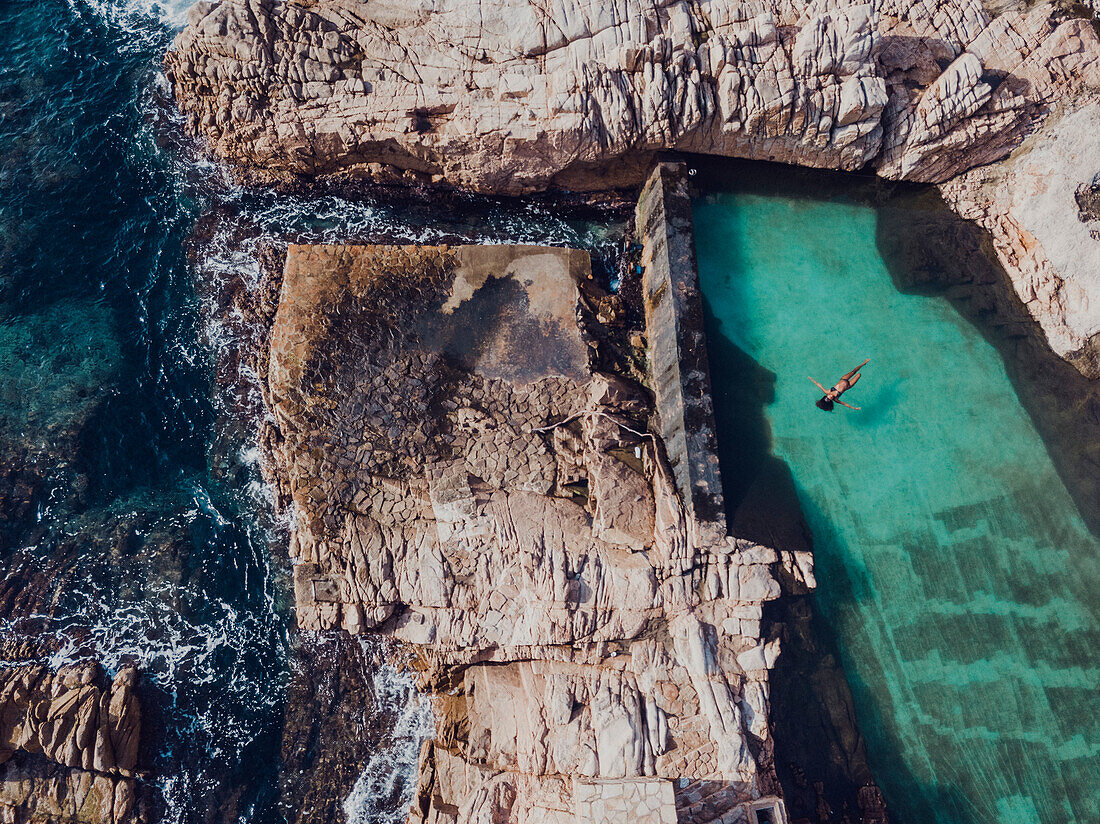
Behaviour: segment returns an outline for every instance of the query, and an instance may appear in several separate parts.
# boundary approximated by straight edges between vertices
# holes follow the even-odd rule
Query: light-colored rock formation
[[[713,0],[696,4],[667,0],[571,0],[541,5],[522,0],[318,0],[225,0],[197,3],[165,65],[190,129],[253,180],[319,176],[430,179],[484,191],[516,193],[553,187],[596,188],[640,182],[655,150],[672,149],[850,170],[870,166],[886,178],[939,183],[1007,157],[1030,134],[1035,145],[1045,142],[1040,126],[1055,107],[1096,107],[1100,88],[1100,45],[1095,28],[1095,10],[1083,4],[999,4],[995,15],[978,0],[815,0]],[[1077,205],[1063,197],[1047,199],[1044,214],[1018,206],[1029,188],[1005,198],[981,195],[970,185],[953,189],[949,199],[960,212],[991,228],[1018,289],[1050,336],[1051,346],[1091,375],[1098,372],[1089,310],[1065,304],[1071,293],[1100,303],[1095,285],[1043,242],[1021,257],[1018,249],[1053,221],[1074,221]],[[996,178],[1014,186],[1024,170],[1014,165]]]
[[[64,667],[55,672],[43,666],[29,665],[0,669],[0,821],[37,821],[46,824],[121,824],[134,820],[135,780],[140,734],[140,711],[135,690],[137,675],[133,668],[123,668],[108,682],[97,665]]]
[[[261,177],[335,174],[372,175],[381,163],[486,191],[521,192],[557,185],[590,187],[640,177],[639,157],[668,148],[844,169],[858,169],[873,161],[889,177],[937,182],[1007,154],[1056,96],[1095,85],[1096,34],[1086,20],[1057,21],[1049,4],[992,18],[977,0],[788,3],[781,0],[713,0],[707,3],[574,0],[540,6],[524,0],[405,2],[337,0],[309,3],[227,0],[197,3],[166,65],[192,130],[208,139],[215,151]]]
[[[693,527],[650,421],[655,413],[646,391],[629,380],[600,372],[588,256],[580,251],[534,247],[384,247],[292,246],[288,253],[280,302],[272,333],[266,396],[274,423],[268,434],[276,488],[297,516],[291,547],[298,623],[302,628],[374,632],[400,640],[416,652],[422,687],[434,694],[438,732],[424,749],[413,820],[432,822],[524,820],[530,822],[613,821],[628,813],[646,822],[676,821],[676,808],[698,808],[692,820],[748,821],[749,804],[777,792],[768,722],[768,675],[780,649],[761,629],[763,603],[781,594],[774,572],[781,563],[813,581],[810,560]]]
[[[381,163],[481,190],[520,192],[558,185],[587,187],[640,180],[653,150],[674,147],[855,169],[874,157],[880,145],[885,88],[871,58],[875,40],[871,5],[856,5],[802,10],[763,3],[713,3],[697,8],[685,3],[587,0],[542,6],[522,0],[475,4],[459,0],[418,3],[377,2],[273,3],[233,0],[219,4],[199,3],[166,65],[193,131],[206,137],[217,152],[266,177],[293,174],[374,174]]]
[[[1069,97],[1088,98],[1100,90],[1100,43],[1089,19],[1063,19],[1052,3],[990,17],[978,3],[957,2],[931,5],[913,4],[906,14],[895,17],[888,13],[879,19],[885,23],[876,60],[886,80],[890,101],[883,115],[888,128],[882,155],[873,162],[877,172],[886,177],[926,182],[943,182],[967,170],[1002,159],[1042,121],[1052,105]]]
[[[1039,322],[1052,348],[1093,379],[1100,375],[1100,207],[1100,106],[1088,106],[1048,119],[1041,132],[1031,136],[1010,158],[992,166],[973,170],[941,187],[945,197],[962,216],[972,219],[989,231],[998,257],[1029,313]]]

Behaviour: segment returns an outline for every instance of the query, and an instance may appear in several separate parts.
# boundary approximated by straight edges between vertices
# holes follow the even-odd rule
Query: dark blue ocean
[[[425,241],[458,237],[583,245],[607,257],[622,228],[613,221],[569,219],[544,203],[470,199],[440,216],[430,202],[385,196],[289,195],[241,189],[182,136],[159,63],[185,16],[187,0],[164,6],[140,0],[3,0],[0,4],[0,571],[0,655],[10,661],[95,659],[111,670],[132,660],[144,676],[146,789],[162,821],[278,821],[279,750],[293,634],[285,554],[285,531],[261,477],[254,439],[260,406],[243,351],[256,333],[223,300],[260,283],[259,249],[292,239]],[[371,797],[410,770],[415,749],[405,746],[364,765],[364,777],[346,808],[352,820],[380,822],[405,818]],[[406,703],[408,691],[389,678],[375,691],[381,699]],[[397,732],[415,744],[419,714],[404,712]]]

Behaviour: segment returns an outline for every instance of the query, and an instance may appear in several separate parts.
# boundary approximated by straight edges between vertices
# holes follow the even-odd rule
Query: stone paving
[[[660,780],[618,780],[620,781],[574,782],[575,807],[578,824],[619,824],[623,822],[635,822],[639,824],[676,824],[677,819],[671,782]]]

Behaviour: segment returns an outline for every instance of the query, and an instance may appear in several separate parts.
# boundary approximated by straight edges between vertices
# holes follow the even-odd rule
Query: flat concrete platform
[[[367,314],[361,320],[395,327],[394,333],[414,333],[421,349],[438,354],[471,373],[521,384],[552,376],[580,380],[588,377],[588,350],[577,319],[578,282],[590,275],[590,256],[582,250],[524,245],[470,246],[403,246],[291,245],[288,250],[281,301],[272,333],[272,378],[287,388],[298,382],[310,361],[327,356],[316,348],[319,340],[332,340],[334,327],[354,313]],[[328,355],[336,356],[330,345]]]

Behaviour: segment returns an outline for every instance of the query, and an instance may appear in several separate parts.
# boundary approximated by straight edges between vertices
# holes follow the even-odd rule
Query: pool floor
[[[741,191],[703,195],[693,204],[700,277],[712,317],[709,344],[720,439],[725,439],[723,474],[732,501],[768,498],[767,480],[759,476],[760,451],[787,464],[813,541],[818,573],[817,610],[838,645],[876,777],[898,824],[1091,824],[1100,819],[1100,543],[1087,527],[1010,382],[999,352],[944,297],[904,294],[896,288],[876,242],[878,211],[867,204]],[[863,411],[821,411],[813,405],[820,395],[808,375],[828,386],[867,357],[862,381],[844,397]]]

